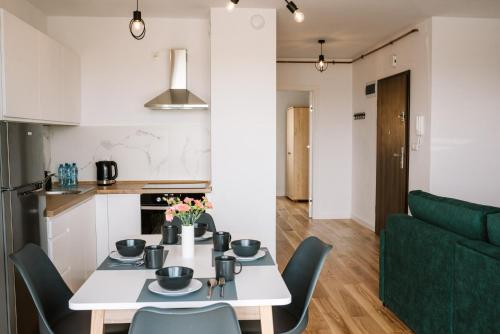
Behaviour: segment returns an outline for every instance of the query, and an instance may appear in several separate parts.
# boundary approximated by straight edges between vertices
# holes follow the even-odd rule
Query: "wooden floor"
[[[306,333],[361,333],[365,334],[392,333],[412,333],[398,318],[387,309],[383,307],[378,297],[378,274],[379,240],[375,233],[351,220],[309,220],[307,213],[307,204],[293,202],[280,196],[277,200],[277,259],[280,270],[283,270],[293,252],[302,240],[309,236],[316,236],[333,246],[333,250],[330,254],[326,262],[311,304],[309,314],[309,324]]]

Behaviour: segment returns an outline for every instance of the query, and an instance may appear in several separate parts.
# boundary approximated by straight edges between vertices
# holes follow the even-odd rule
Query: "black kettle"
[[[114,184],[118,175],[117,163],[113,161],[96,161],[97,173],[97,185],[101,186],[105,186]]]

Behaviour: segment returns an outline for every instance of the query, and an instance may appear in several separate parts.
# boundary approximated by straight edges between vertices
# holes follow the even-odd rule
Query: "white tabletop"
[[[146,279],[155,279],[155,270],[99,270],[94,272],[69,301],[69,308],[75,310],[133,310],[148,306],[164,308],[188,308],[201,307],[216,303],[221,301],[182,301],[182,297],[175,301],[155,302],[148,303],[137,301]],[[242,272],[235,276],[235,283],[238,299],[224,301],[234,306],[256,306],[285,305],[291,303],[291,296],[276,266],[244,266]],[[208,278],[215,277],[215,269],[212,265],[212,244],[206,245],[195,245],[195,257],[191,259],[182,258],[181,245],[164,245],[169,251],[164,266],[186,266],[194,269],[194,277]],[[148,244],[157,244],[161,237],[157,235],[144,235],[139,238],[146,240]]]

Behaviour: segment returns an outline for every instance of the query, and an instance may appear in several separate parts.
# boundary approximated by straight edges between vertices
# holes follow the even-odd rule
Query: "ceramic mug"
[[[231,241],[231,234],[228,232],[216,231],[218,232],[213,233],[213,240],[214,250],[220,252],[224,252],[228,250],[229,250],[229,245]]]
[[[145,267],[149,269],[159,269],[163,267],[164,259],[164,247],[160,245],[151,245],[144,248],[144,259]]]
[[[218,281],[220,277],[224,277],[226,281],[233,281],[235,276],[236,275],[242,272],[242,266],[241,262],[237,261],[235,257],[223,255],[221,256],[215,257],[215,264],[216,278]],[[239,265],[239,269],[240,270],[236,271],[236,265]]]

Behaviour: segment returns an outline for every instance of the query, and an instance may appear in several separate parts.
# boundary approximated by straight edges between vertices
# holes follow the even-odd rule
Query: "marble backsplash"
[[[56,171],[60,162],[76,162],[79,168],[79,180],[96,180],[95,162],[101,160],[113,160],[117,162],[119,172],[118,180],[210,180],[210,132],[209,125],[201,122],[190,124],[171,124],[136,126],[49,126],[46,134],[49,145],[46,154],[47,163],[51,171]]]

